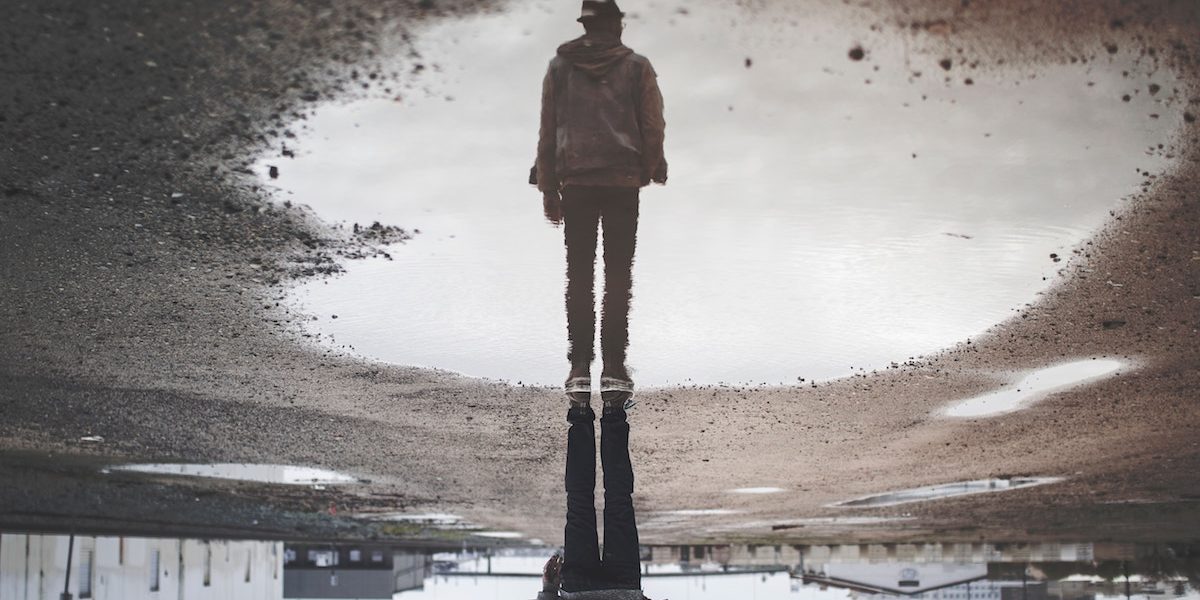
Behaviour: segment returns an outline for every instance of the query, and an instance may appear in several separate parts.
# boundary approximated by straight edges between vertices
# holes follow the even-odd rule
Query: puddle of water
[[[746,9],[732,3],[704,0],[691,3],[685,16],[672,4],[647,3],[629,24],[624,41],[654,61],[665,97],[670,184],[643,192],[628,357],[642,387],[682,383],[783,383],[845,376],[855,368],[876,368],[954,344],[1001,321],[1053,283],[1058,266],[1047,257],[1083,241],[1142,180],[1136,169],[1158,170],[1168,163],[1144,149],[1164,141],[1182,120],[1164,97],[1135,92],[1152,80],[1170,90],[1170,75],[1121,75],[1137,59],[1122,53],[1084,64],[980,74],[941,70],[935,57],[911,56],[904,40],[843,25],[837,16],[783,2]],[[326,342],[377,359],[526,383],[558,384],[565,371],[564,259],[561,231],[543,223],[538,193],[525,183],[536,141],[541,79],[557,44],[577,34],[576,5],[515,2],[508,11],[444,22],[416,35],[430,81],[401,91],[399,101],[374,100],[320,107],[291,146],[300,152],[294,160],[265,156],[256,169],[288,199],[311,206],[327,221],[367,223],[377,220],[422,232],[383,259],[350,262],[343,277],[301,285],[293,295],[317,320],[308,324]],[[867,42],[867,60],[850,61],[845,52],[857,42]],[[268,164],[280,167],[279,180],[268,180]]]
[[[883,507],[914,502],[941,499],[959,496],[1004,491],[1054,483],[1062,481],[1062,477],[1032,477],[1028,478],[996,479],[977,480],[951,483],[871,495],[832,504],[831,507],[854,508]]]
[[[155,463],[153,464],[133,464],[110,467],[108,471],[132,472],[149,474],[212,478],[291,485],[318,485],[359,483],[358,479],[344,474],[322,469],[285,465],[229,463],[197,464],[167,463]]]
[[[865,516],[861,517],[817,517],[777,520],[760,520],[720,525],[706,528],[710,532],[728,532],[758,529],[766,531],[774,531],[806,527],[825,529],[836,529],[844,527],[885,526],[905,522],[916,521],[915,517],[884,517]]]
[[[970,418],[991,417],[1027,408],[1038,401],[1053,393],[1115,375],[1128,364],[1112,359],[1090,359],[1071,362],[1033,371],[1015,383],[1009,384],[1008,388],[961,401],[943,410],[941,414],[948,417]]]
[[[680,510],[665,511],[663,514],[675,516],[700,516],[727,515],[738,514],[740,511],[728,509],[682,509]]]
[[[912,521],[916,519],[913,517],[867,517],[820,517],[793,519],[777,523],[777,525],[819,525],[842,526],[884,525],[897,522]]]
[[[508,531],[484,531],[480,532],[475,532],[471,534],[480,537],[500,539],[519,539],[524,537],[524,535],[518,532]]]
[[[423,523],[451,526],[461,524],[463,521],[462,516],[445,513],[408,514],[398,513],[365,513],[356,516],[362,518],[372,520]]]
[[[738,488],[729,490],[730,493],[741,494],[750,494],[754,495],[761,494],[771,494],[787,491],[782,488],[774,487],[746,487],[744,488]]]

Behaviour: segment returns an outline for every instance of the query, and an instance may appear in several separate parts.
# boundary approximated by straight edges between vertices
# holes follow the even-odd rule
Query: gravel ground
[[[0,287],[0,472],[18,484],[0,488],[1,528],[130,527],[163,532],[215,528],[230,535],[350,537],[432,535],[346,519],[360,512],[441,510],[482,524],[554,541],[561,527],[562,402],[555,390],[495,384],[442,372],[370,363],[307,343],[282,298],[290,282],[331,272],[352,255],[380,251],[373,241],[328,227],[299,209],[270,203],[245,169],[256,152],[282,147],[314,102],[345,93],[384,94],[403,77],[385,70],[380,56],[420,49],[387,47],[379,40],[404,40],[403,29],[489,7],[466,2],[102,2],[13,2],[0,26]],[[645,541],[746,540],[1064,539],[1195,540],[1200,534],[1200,368],[1200,198],[1200,133],[1193,117],[1163,151],[1176,157],[1171,171],[1147,177],[1145,189],[1063,264],[1061,283],[984,336],[932,357],[819,386],[775,389],[684,388],[646,392],[633,416],[639,507]],[[1200,7],[1184,2],[876,2],[857,5],[858,27],[910,31],[915,52],[960,58],[977,78],[1002,62],[1040,64],[1104,57],[1111,45],[1142,50],[1147,68],[1173,69],[1189,87],[1170,91],[1174,106],[1199,114]],[[1113,379],[1057,395],[1032,409],[988,420],[949,421],[930,416],[948,402],[995,387],[1001,375],[1078,356],[1132,356],[1140,366]],[[95,466],[134,460],[271,462],[325,466],[371,479],[367,485],[321,490],[96,475]],[[877,509],[830,509],[825,504],[871,492],[968,479],[1029,474],[1067,477],[1066,482],[1026,490]],[[752,497],[730,496],[728,488],[777,484],[791,493]],[[847,516],[893,519],[874,525],[831,524],[813,519]],[[716,508],[736,513],[680,517],[669,510]]]

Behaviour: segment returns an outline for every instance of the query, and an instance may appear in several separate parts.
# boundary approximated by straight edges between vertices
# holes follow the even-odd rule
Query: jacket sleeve
[[[557,126],[555,90],[553,73],[554,68],[553,61],[548,68],[543,81],[542,91],[540,123],[536,162],[536,179],[539,191],[557,191],[559,186],[558,176],[556,172],[557,136]]]
[[[559,596],[558,592],[552,592],[540,591],[537,596],[537,600],[558,600]]]
[[[667,176],[667,164],[664,156],[665,122],[663,115],[663,99],[657,83],[657,75],[652,66],[647,62],[643,70],[640,85],[639,112],[638,119],[642,137],[642,181],[643,185],[652,180],[659,183],[665,183]]]

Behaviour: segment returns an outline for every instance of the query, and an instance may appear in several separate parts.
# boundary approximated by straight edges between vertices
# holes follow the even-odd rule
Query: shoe
[[[583,406],[590,405],[591,395],[591,376],[580,376],[576,377],[568,378],[564,384],[564,389],[566,394],[572,405],[578,405]]]
[[[605,407],[614,406],[619,406],[626,411],[638,403],[634,399],[634,382],[629,378],[601,377],[601,395]]]

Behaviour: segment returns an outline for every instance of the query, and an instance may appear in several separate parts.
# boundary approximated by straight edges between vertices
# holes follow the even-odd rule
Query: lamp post
[[[72,600],[73,598],[72,594],[68,591],[71,572],[71,565],[72,561],[74,536],[72,533],[69,538],[68,553],[68,558],[66,567],[66,571],[64,583],[64,590],[60,596],[60,600]]]

